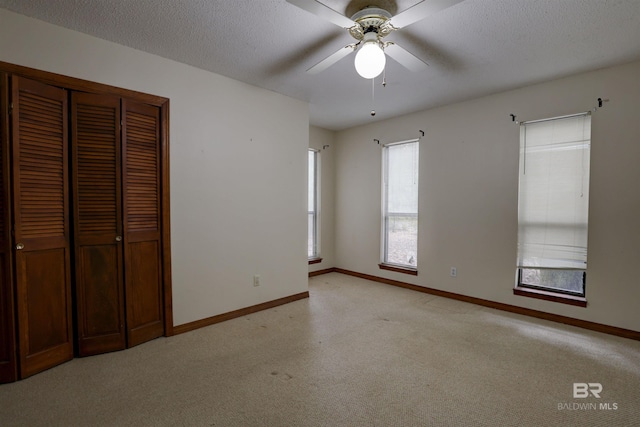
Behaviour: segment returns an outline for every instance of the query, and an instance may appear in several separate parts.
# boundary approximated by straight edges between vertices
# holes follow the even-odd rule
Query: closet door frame
[[[13,281],[12,265],[13,261],[11,242],[11,232],[12,216],[10,202],[10,168],[11,142],[9,132],[9,79],[8,74],[0,71],[0,146],[2,151],[0,155],[2,178],[2,184],[0,201],[4,215],[0,220],[3,232],[0,241],[0,383],[14,382],[17,378],[16,343]]]
[[[170,102],[167,98],[80,79],[8,63],[0,61],[0,74],[4,73],[27,78],[74,91],[114,95],[137,102],[154,106],[160,108],[160,141],[159,145],[160,153],[161,215],[161,232],[162,286],[164,318],[164,336],[174,336],[172,300],[171,261],[170,216],[170,198],[169,188],[170,184],[169,167],[169,114]],[[7,117],[4,113],[2,121]]]

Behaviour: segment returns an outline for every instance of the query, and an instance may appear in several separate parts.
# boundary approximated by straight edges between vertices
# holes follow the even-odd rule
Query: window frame
[[[320,214],[320,203],[319,199],[320,193],[319,181],[320,177],[320,150],[312,148],[308,148],[308,153],[307,162],[309,166],[311,164],[310,155],[313,154],[313,177],[314,181],[313,190],[313,210],[308,210],[308,222],[311,217],[312,219],[312,231],[311,235],[308,234],[307,247],[308,263],[313,264],[321,262],[322,258],[320,256],[320,226],[319,222]],[[310,255],[309,253],[309,242],[311,236],[312,243]],[[308,177],[311,177],[311,171],[308,171]],[[309,199],[307,199],[307,208],[309,208]]]
[[[412,275],[418,275],[418,267],[417,263],[418,253],[418,239],[419,233],[417,232],[419,221],[419,202],[416,206],[416,212],[402,213],[388,213],[388,187],[387,183],[389,166],[388,161],[388,149],[396,146],[408,144],[415,144],[416,148],[416,158],[415,163],[417,179],[416,188],[418,201],[419,199],[419,146],[420,138],[407,140],[389,143],[382,146],[382,169],[381,190],[382,194],[381,219],[381,234],[380,263],[378,264],[380,269]],[[415,265],[397,263],[388,261],[388,249],[389,243],[388,230],[389,216],[404,216],[406,217],[415,216],[416,224],[416,233],[415,238],[416,249],[415,253],[416,261]]]
[[[520,254],[519,252],[516,270],[516,283],[514,289],[514,294],[529,297],[568,304],[577,306],[586,307],[587,303],[586,296],[586,281],[587,271],[586,260],[584,268],[524,266],[520,265]],[[581,291],[573,291],[559,287],[539,285],[523,282],[523,270],[529,270],[567,272],[582,272]],[[582,116],[589,116],[589,145],[588,160],[590,164],[591,152],[590,153],[591,144],[591,116],[590,112],[581,113],[526,122],[521,123],[521,126],[537,123],[550,122]],[[526,149],[526,139],[523,143],[523,134],[521,130],[519,156],[526,161],[527,152]],[[521,190],[519,181],[518,200],[518,208],[520,211],[520,207]],[[519,177],[523,172],[524,164],[520,163],[519,168]],[[518,226],[520,229],[520,212],[518,218]],[[588,227],[588,203],[587,205],[587,229]],[[589,183],[590,170],[586,179]],[[518,246],[520,246],[520,236],[518,236]],[[524,133],[526,136],[526,127]]]

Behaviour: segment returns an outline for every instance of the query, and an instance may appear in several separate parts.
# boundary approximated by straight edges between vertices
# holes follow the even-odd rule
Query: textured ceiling
[[[320,74],[310,75],[304,71],[353,40],[346,31],[283,0],[7,0],[0,0],[0,7],[61,26],[188,64],[309,102],[312,125],[337,130],[575,73],[640,59],[640,0],[467,0],[391,34],[386,40],[394,41],[430,64],[426,72],[409,72],[390,58],[387,62],[385,88],[377,79],[373,103],[371,82],[356,75],[352,54]],[[415,4],[418,0],[320,0],[338,12],[350,14],[361,5],[385,5],[400,12]],[[377,113],[374,118],[369,114],[373,107]]]

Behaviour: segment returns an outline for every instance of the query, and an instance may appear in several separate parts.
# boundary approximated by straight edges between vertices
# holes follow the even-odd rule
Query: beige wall
[[[307,104],[227,78],[159,57],[48,24],[0,9],[0,61],[26,66],[170,98],[171,223],[174,324],[178,325],[302,292],[308,290],[306,246],[306,161],[309,133]],[[253,287],[253,274],[261,275],[261,286]]]
[[[211,73],[25,17],[0,9],[0,60],[171,98],[171,199],[174,323],[178,325],[308,290],[306,273],[334,266],[438,289],[640,331],[637,303],[640,299],[640,282],[635,264],[640,258],[640,121],[637,116],[640,99],[640,62],[565,78],[335,133],[308,125],[307,104]],[[588,308],[580,308],[511,295],[515,274],[517,219],[518,127],[510,122],[509,112],[525,120],[569,114],[591,109],[599,96],[612,100],[593,115],[593,131],[589,235]],[[381,149],[372,139],[385,143],[418,137],[424,129],[420,152],[419,277],[379,270]],[[322,152],[322,178],[321,263],[306,267],[306,148],[331,145]],[[252,275],[261,274],[262,286],[253,288]],[[450,266],[458,268],[458,278],[449,277]]]
[[[335,173],[334,163],[335,143],[335,132],[314,126],[310,126],[309,131],[309,148],[320,150],[320,243],[320,255],[322,258],[322,262],[309,265],[309,272],[317,271],[333,267],[335,266],[334,233],[334,197],[335,185],[334,181]]]
[[[336,267],[489,300],[640,331],[640,280],[637,267],[640,256],[640,121],[638,113],[640,102],[640,62],[574,76],[338,132],[336,138]],[[521,120],[531,120],[587,111],[597,105],[598,96],[612,100],[593,114],[587,293],[588,308],[580,308],[513,295],[516,256],[519,129],[508,117],[513,112]],[[419,130],[426,131],[420,145],[419,255],[417,277],[380,270],[377,265],[380,260],[381,148],[372,139],[378,139],[383,143],[419,137]],[[450,267],[457,267],[458,277],[449,277]]]

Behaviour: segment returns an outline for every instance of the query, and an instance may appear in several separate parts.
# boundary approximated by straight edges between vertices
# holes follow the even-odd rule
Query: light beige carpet
[[[0,426],[507,426],[640,426],[640,342],[620,338],[402,289],[335,273],[310,278],[310,298],[170,338],[161,338],[125,351],[75,360],[19,382],[0,386]],[[600,397],[574,398],[573,383],[601,383]]]

